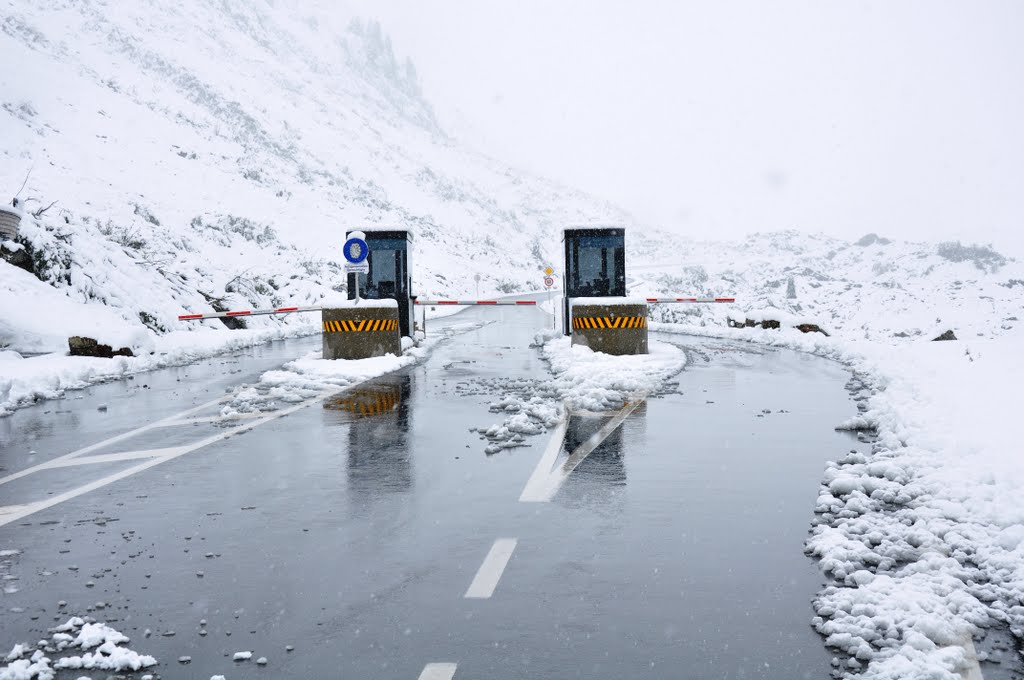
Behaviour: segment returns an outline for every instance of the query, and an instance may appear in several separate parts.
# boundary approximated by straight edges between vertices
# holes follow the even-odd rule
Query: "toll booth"
[[[378,230],[362,228],[369,251],[368,256],[369,272],[365,274],[349,273],[347,283],[349,300],[355,299],[356,277],[359,277],[359,296],[368,299],[395,299],[398,303],[398,312],[400,332],[402,336],[412,337],[414,326],[414,313],[415,297],[412,292],[412,265],[410,252],[413,236],[412,231],[397,229],[382,229]]]
[[[571,298],[590,297],[625,297],[626,293],[624,228],[595,228],[569,228],[564,230],[565,260],[563,311],[563,331],[565,335],[572,335],[570,305]]]

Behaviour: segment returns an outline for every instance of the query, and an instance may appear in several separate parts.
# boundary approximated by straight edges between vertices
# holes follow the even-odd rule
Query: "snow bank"
[[[96,302],[89,304],[75,301],[21,269],[0,261],[0,290],[4,291],[0,298],[0,347],[6,346],[21,353],[64,352],[68,351],[68,338],[75,335],[90,337],[114,348],[130,347],[135,354],[152,351],[153,343],[150,332],[136,319],[131,321],[107,305]]]
[[[67,356],[52,354],[23,358],[4,357],[0,364],[0,416],[9,415],[14,409],[31,405],[39,400],[61,398],[69,390],[82,389],[90,385],[163,367],[183,365],[224,353],[235,351],[277,340],[317,333],[321,330],[318,325],[293,326],[258,330],[217,331],[210,329],[198,329],[192,332],[178,331],[154,338],[154,353],[135,357],[116,357],[111,359]]]
[[[454,335],[480,327],[480,323],[464,323],[450,326],[421,341],[419,345],[406,350],[401,356],[392,355],[356,360],[324,360],[320,351],[312,352],[301,358],[287,363],[280,368],[263,373],[256,383],[240,385],[234,389],[231,399],[222,407],[221,415],[227,417],[243,413],[270,411],[312,398],[408,367],[426,358],[436,345]]]
[[[489,411],[506,415],[504,422],[476,429],[487,442],[485,453],[496,453],[501,450],[525,445],[525,437],[544,433],[564,419],[566,407],[571,411],[610,411],[622,408],[627,401],[642,399],[663,389],[665,382],[684,368],[686,361],[685,354],[674,346],[659,342],[650,342],[650,355],[615,356],[593,351],[587,347],[571,345],[571,339],[555,331],[546,331],[536,337],[534,345],[539,347],[552,372],[551,378],[539,381],[520,379],[490,382],[488,386],[503,391],[505,396],[489,405]]]
[[[562,400],[573,410],[609,410],[621,408],[625,402],[657,392],[667,380],[681,371],[687,362],[683,351],[672,345],[656,341],[649,342],[649,355],[614,356],[595,351],[580,345],[572,346],[570,337],[560,337],[546,342],[543,347],[543,356],[549,363],[554,376],[552,384]]]
[[[956,678],[967,662],[963,642],[988,627],[1008,628],[1019,641],[1024,637],[1024,468],[1020,462],[1015,390],[1024,380],[1024,333],[1016,331],[1000,337],[959,342],[912,341],[894,348],[867,341],[846,341],[793,331],[737,330],[659,325],[654,330],[732,338],[808,351],[844,362],[854,372],[853,386],[864,409],[856,424],[875,429],[878,439],[870,455],[852,453],[827,465],[806,550],[817,558],[830,583],[816,598],[814,626],[826,639],[826,644],[846,654],[841,670],[873,679]]]

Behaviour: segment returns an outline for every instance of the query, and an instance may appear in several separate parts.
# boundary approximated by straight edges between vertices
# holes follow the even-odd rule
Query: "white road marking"
[[[644,400],[636,400],[628,404],[597,432],[575,450],[556,473],[557,482],[555,486],[555,491],[586,457],[610,436],[639,406]]]
[[[14,516],[12,515],[24,516],[24,514],[30,514],[35,511],[34,507],[38,503],[30,503],[26,504],[14,505],[0,507],[0,525],[5,524],[7,516]]]
[[[453,663],[428,663],[419,676],[418,680],[451,680],[456,672],[457,664]]]
[[[44,464],[48,469],[114,462],[147,458],[172,457],[180,454],[179,450],[184,447],[173,447],[105,454],[101,454],[90,456],[84,456],[54,461]]]
[[[219,415],[191,418],[187,418],[159,423],[159,427],[175,427],[198,424],[211,423],[223,424],[239,420],[252,419],[262,417],[266,413],[257,411],[249,413],[237,413],[226,416]]]
[[[17,521],[37,512],[67,501],[191,452],[205,447],[307,407],[324,398],[355,387],[365,381],[361,381],[344,387],[330,388],[316,397],[277,411],[265,413],[260,419],[242,424],[187,445],[165,449],[165,453],[137,465],[88,483],[76,488],[40,501],[26,504],[0,507],[0,526]],[[101,446],[156,427],[155,423],[93,445],[1,479],[0,482],[5,482],[39,470],[75,464],[71,459],[76,455],[93,450]],[[183,413],[192,413],[218,403],[219,399]],[[185,414],[179,414],[163,420],[177,418]]]
[[[231,397],[221,397],[179,413],[85,447],[51,460],[0,478],[0,485],[10,482],[38,471],[52,467],[54,463],[75,457],[124,440],[155,428],[162,427],[166,423],[179,419],[213,406],[226,400]]]
[[[559,454],[563,445],[568,423],[568,415],[558,425],[550,438],[548,446],[531,475],[520,497],[520,502],[538,502],[549,499],[544,498],[544,490],[553,465]]]
[[[480,567],[464,596],[465,598],[484,599],[491,597],[512,555],[517,544],[517,538],[500,538],[495,541]]]
[[[972,636],[968,634],[962,643],[961,643],[965,650],[968,664],[966,669],[961,671],[961,675],[964,680],[983,680],[980,665]]]
[[[593,435],[574,450],[562,465],[552,471],[551,467],[560,450],[563,443],[569,415],[556,433],[527,483],[520,497],[520,502],[550,502],[572,472],[631,415],[640,404],[644,402],[644,398],[636,398],[619,411]]]

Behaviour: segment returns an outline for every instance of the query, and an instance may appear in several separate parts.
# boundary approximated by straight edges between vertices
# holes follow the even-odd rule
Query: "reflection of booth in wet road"
[[[354,493],[374,495],[380,492],[402,492],[410,490],[413,484],[411,452],[409,445],[411,378],[409,374],[403,373],[383,377],[363,386],[347,391],[324,404],[325,408],[350,414],[345,419],[348,429],[348,473],[349,487]]]
[[[563,309],[563,332],[567,335],[572,334],[570,307],[570,299],[581,297],[624,297],[626,293],[624,228],[571,228],[564,230],[565,256],[565,273]]]
[[[402,336],[412,336],[414,307],[414,297],[412,291],[412,267],[409,250],[413,237],[411,231],[396,229],[387,229],[377,230],[362,228],[369,251],[368,259],[369,267],[369,274],[361,274],[349,273],[348,278],[348,299],[355,299],[355,277],[359,275],[359,288],[360,296],[367,299],[395,299],[398,303],[400,332]]]

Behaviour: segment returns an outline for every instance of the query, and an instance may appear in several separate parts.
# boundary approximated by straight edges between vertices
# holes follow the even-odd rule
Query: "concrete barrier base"
[[[613,302],[589,303],[578,299],[572,303],[572,345],[585,345],[594,351],[615,355],[648,354],[648,311],[646,303],[632,302]]]
[[[381,301],[364,300],[357,304],[322,309],[323,339],[323,358],[334,360],[342,359],[347,360],[377,357],[389,354],[400,356],[402,352],[397,306],[393,300]]]

